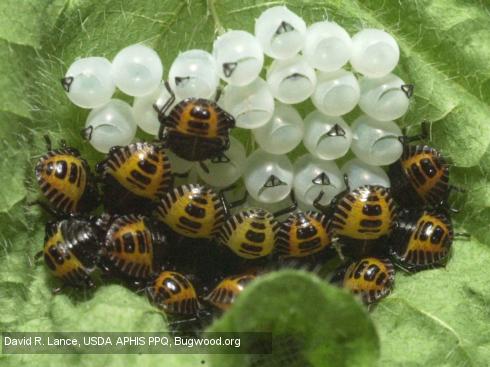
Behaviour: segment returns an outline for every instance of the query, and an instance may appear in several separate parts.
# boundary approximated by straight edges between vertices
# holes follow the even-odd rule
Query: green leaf
[[[78,301],[65,295],[57,297],[43,297],[43,301],[49,303],[50,315],[40,315],[38,309],[41,303],[32,303],[25,309],[29,309],[31,318],[27,316],[28,311],[24,309],[23,324],[16,327],[17,331],[66,331],[133,332],[145,331],[152,332],[163,332],[167,330],[164,316],[147,302],[145,298],[137,295],[119,286],[114,285],[101,288],[91,296],[87,295],[87,299]],[[199,365],[203,357],[199,355],[110,355],[106,356],[96,355],[66,355],[36,355],[31,358],[39,365],[63,365],[67,364],[80,365],[100,365],[119,366],[123,364],[152,365],[164,363],[169,366],[186,365]],[[22,355],[0,356],[0,362],[3,358],[2,366],[17,366],[27,359]],[[36,284],[41,293],[46,293],[45,284]],[[11,288],[8,296],[16,295]],[[18,296],[16,300],[23,301]]]
[[[0,2],[0,13],[2,16],[2,24],[0,27],[0,38],[15,44],[30,46],[34,48],[40,47],[41,39],[45,33],[51,31],[59,15],[65,6],[66,0],[25,0],[21,1],[13,0],[4,0]]]
[[[3,158],[0,162],[0,176],[3,176],[2,183],[3,189],[0,189],[0,213],[6,213],[17,203],[24,199],[27,194],[27,189],[24,184],[26,177],[26,170],[29,165],[30,151],[25,147],[28,146],[27,134],[29,121],[14,114],[0,111],[0,121],[10,122],[0,125],[0,135],[2,138],[0,141],[0,150],[3,154]]]
[[[209,331],[222,332],[231,330],[238,332],[264,331],[272,333],[273,347],[273,354],[260,356],[246,355],[213,355],[210,359],[214,366],[243,366],[258,365],[266,367],[273,366],[368,366],[375,365],[378,357],[378,338],[366,311],[361,304],[344,291],[331,286],[314,275],[300,271],[284,270],[259,278],[248,287],[229,311],[211,327]]]
[[[0,75],[0,112],[8,112],[24,118],[30,118],[30,109],[26,87],[33,82],[31,75],[35,65],[34,61],[36,57],[35,51],[30,47],[15,45],[0,39],[0,67],[2,71]],[[7,129],[8,124],[2,124],[1,130]]]
[[[0,5],[3,22],[0,27],[0,145],[3,159],[0,164],[0,324],[3,330],[166,330],[165,320],[142,297],[115,285],[103,286],[92,294],[81,295],[74,291],[54,298],[49,291],[57,283],[40,264],[32,264],[32,257],[42,246],[45,217],[36,209],[25,209],[23,200],[39,194],[31,173],[35,159],[43,152],[42,135],[48,133],[56,140],[63,137],[93,163],[102,157],[78,136],[88,112],[71,104],[58,83],[68,67],[77,57],[96,55],[112,58],[121,48],[136,42],[144,42],[159,51],[167,71],[178,52],[193,48],[210,49],[218,30],[231,28],[253,31],[254,20],[264,9],[284,2],[247,0],[184,1],[62,0],[25,1],[3,0]],[[449,0],[390,1],[292,0],[286,4],[310,23],[327,17],[346,27],[351,34],[365,27],[385,28],[398,39],[401,50],[400,64],[394,72],[417,86],[410,110],[400,123],[405,126],[416,125],[423,119],[432,120],[432,144],[442,149],[453,161],[452,179],[468,192],[457,195],[455,206],[463,209],[456,222],[481,242],[490,245],[490,184],[490,127],[488,123],[490,92],[490,20],[486,2]],[[381,342],[381,365],[399,366],[432,365],[484,365],[490,358],[488,350],[488,286],[489,247],[474,240],[456,242],[454,257],[446,269],[428,271],[412,276],[397,275],[395,293],[374,310],[373,317]],[[294,333],[292,339],[277,339],[275,354],[255,363],[268,366],[374,365],[378,351],[378,339],[365,313],[352,297],[325,284],[314,276],[289,271],[276,273],[259,280],[244,292],[235,306],[212,326],[212,330],[234,331],[266,327],[282,335]],[[243,356],[115,356],[12,356],[0,355],[1,365],[39,364],[144,365],[192,366],[209,361],[215,366],[250,365],[251,361]],[[303,115],[312,110],[311,102],[297,106]],[[292,340],[298,349],[285,348],[284,343]],[[236,130],[236,135],[245,140],[250,135]],[[350,121],[360,111],[355,111],[346,118]],[[302,154],[298,148],[292,155]]]
[[[490,301],[490,273],[486,270],[490,261],[490,254],[487,247],[474,240],[468,241],[455,241],[453,257],[445,269],[431,270],[409,276],[397,275],[394,293],[379,305],[373,313],[373,318],[377,326],[381,340],[381,365],[400,366],[485,366],[490,359],[489,329],[490,315],[487,308]]]

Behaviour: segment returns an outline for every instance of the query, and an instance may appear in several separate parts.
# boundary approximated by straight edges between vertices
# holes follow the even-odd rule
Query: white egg
[[[350,160],[343,165],[341,169],[342,173],[347,175],[350,188],[352,190],[365,185],[377,185],[389,188],[390,186],[390,181],[388,176],[384,170],[381,167],[377,166],[370,165],[356,158]]]
[[[314,156],[326,160],[333,160],[344,156],[348,151],[351,145],[352,139],[352,134],[351,129],[341,117],[334,117],[323,114],[319,111],[315,110],[308,115],[305,119],[305,130],[303,142],[308,151]]]
[[[134,44],[123,49],[116,55],[112,63],[112,76],[118,88],[129,96],[142,96],[153,92],[161,83],[163,72],[163,66],[159,56],[152,48],[141,44]]]
[[[170,100],[171,96],[164,83],[161,83],[159,87],[152,93],[141,97],[135,97],[133,103],[133,114],[136,120],[137,125],[145,132],[152,135],[157,135],[160,127],[160,123],[158,118],[158,114],[154,107],[154,106],[161,110],[166,102]],[[177,98],[170,107],[169,110],[179,102]]]
[[[354,74],[343,69],[332,72],[317,72],[317,84],[311,99],[316,108],[327,115],[334,116],[340,116],[346,114],[354,109],[359,101],[360,95],[360,90],[358,82]]]
[[[234,116],[236,121],[236,126],[245,129],[253,129],[262,126],[270,120],[274,111],[274,99],[266,82],[262,78],[257,78],[251,83],[245,86],[236,86],[229,84],[224,88],[222,98],[224,109]]]
[[[352,43],[351,38],[344,28],[334,22],[322,21],[313,24],[309,27],[306,33],[305,42],[303,53],[309,64],[314,68],[322,71],[333,72],[343,67],[349,60],[351,56]]]
[[[196,165],[196,169],[199,176],[205,183],[211,186],[221,188],[228,187],[237,181],[241,176],[244,169],[246,158],[246,152],[242,143],[234,137],[230,136],[230,148],[221,155],[213,159],[204,161],[203,163],[207,168],[209,172],[205,172],[201,165]]]
[[[303,120],[296,109],[289,105],[284,104],[277,102],[274,113],[271,119],[263,126],[253,130],[252,131],[256,141],[264,151],[274,154],[285,154],[293,150],[302,140],[304,133],[304,127]]]
[[[218,77],[216,62],[210,53],[203,50],[196,49],[192,49],[179,54],[170,67],[168,79],[171,87],[177,97],[184,99],[189,97],[211,99],[216,92],[219,84],[219,75]]]
[[[350,62],[354,69],[367,77],[376,78],[382,77],[388,74],[395,68],[398,63],[400,54],[398,45],[396,41],[391,35],[384,31],[379,29],[365,29],[352,36],[352,54]]]
[[[62,85],[65,90],[70,101],[76,105],[83,108],[94,108],[99,107],[109,102],[115,91],[115,84],[110,73],[111,69],[111,65],[110,61],[102,57],[90,57],[78,59],[71,64],[62,80]]]
[[[345,185],[343,175],[334,161],[321,160],[309,154],[307,154],[298,158],[294,164],[294,179],[293,184],[295,197],[301,205],[310,209],[314,208],[313,203],[323,191],[323,195],[320,202],[321,205],[328,205],[334,197],[345,189]]]
[[[248,192],[252,198],[260,202],[267,203],[271,203],[278,202],[286,198],[290,193],[292,188],[293,174],[293,167],[286,155],[274,155],[258,149],[247,158],[246,167],[243,176],[244,181]]]
[[[286,59],[291,57],[298,53],[303,48],[306,29],[306,25],[303,19],[293,12],[284,6],[276,6],[267,9],[255,20],[255,36],[260,43],[263,49],[265,54],[273,58],[280,59]]]
[[[188,161],[181,158],[174,153],[170,150],[166,150],[166,152],[168,156],[171,163],[172,171],[172,172],[176,173],[180,175],[185,174],[189,172],[193,166],[195,162]]]
[[[383,121],[395,120],[403,116],[407,111],[409,107],[409,97],[411,96],[412,86],[405,84],[405,82],[397,76],[392,73],[380,78],[369,78],[365,77],[360,80],[361,95],[359,105],[362,110],[368,115],[378,120]]]
[[[354,121],[352,128],[352,136],[353,136],[351,149],[358,158],[364,162],[375,166],[382,165],[388,165],[398,160],[403,152],[403,147],[398,138],[403,135],[397,124],[392,121],[378,121],[366,115],[362,115]]]
[[[229,84],[241,86],[247,85],[257,78],[262,68],[264,60],[263,50],[256,38],[250,33],[243,31],[228,31],[216,39],[213,45],[213,55],[217,63],[218,68],[218,72],[221,78]]]
[[[112,146],[120,146],[129,145],[135,136],[137,126],[133,114],[131,106],[125,102],[117,99],[112,99],[109,103],[90,112],[87,118],[84,131],[84,136],[96,150],[103,153],[107,153]]]
[[[317,81],[316,74],[314,70],[306,61],[303,56],[298,55],[286,60],[275,60],[271,65],[267,72],[267,83],[269,84],[272,95],[281,102],[289,104],[294,104],[302,102],[309,98],[313,93],[315,89]]]

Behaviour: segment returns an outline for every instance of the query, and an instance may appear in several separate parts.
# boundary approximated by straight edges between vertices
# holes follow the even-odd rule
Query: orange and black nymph
[[[392,187],[391,191],[396,201],[403,207],[421,207],[426,206],[437,207],[447,203],[451,187],[449,184],[449,166],[442,155],[434,148],[424,145],[414,145],[404,144],[403,152],[401,158],[396,162],[390,166],[388,174],[390,178]]]
[[[167,147],[178,156],[189,161],[203,161],[207,159],[215,158],[229,148],[229,130],[235,126],[235,118],[218,106],[216,102],[200,98],[187,98],[180,102],[172,108],[168,114],[166,114],[175,99],[174,93],[166,82],[167,88],[172,97],[162,109],[157,109],[161,125],[159,133],[159,138],[164,144]]]
[[[396,216],[396,207],[388,189],[384,187],[378,186],[367,185],[358,188],[344,195],[336,204],[330,226],[332,235],[360,240],[373,240],[390,234],[392,230]]]
[[[123,214],[132,213],[150,213],[158,199],[164,195],[171,187],[172,181],[171,165],[168,156],[165,151],[160,145],[143,142],[138,142],[125,146],[116,146],[111,148],[106,158],[97,164],[96,170],[100,177],[103,184],[103,190],[104,206],[109,213]]]
[[[36,258],[43,256],[45,264],[54,276],[62,280],[64,284],[75,286],[92,287],[94,284],[89,275],[97,268],[100,242],[99,234],[94,224],[88,220],[74,218],[70,218],[54,222],[48,222],[46,226],[44,244],[44,250],[36,254]],[[53,289],[54,294],[61,291],[62,287]]]
[[[341,286],[360,296],[364,303],[369,304],[373,303],[388,295],[391,291],[393,287],[395,274],[394,267],[390,260],[373,257],[366,257],[355,261],[340,271],[341,277]]]
[[[158,265],[155,258],[156,247],[163,247],[166,242],[165,236],[156,228],[155,224],[151,223],[149,218],[139,215],[130,214],[113,218],[107,231],[101,251],[101,263],[104,264],[105,270],[132,280],[143,280],[148,278],[157,271]]]
[[[217,285],[208,295],[204,297],[204,300],[219,309],[225,311],[230,308],[236,299],[239,295],[249,283],[255,279],[255,275],[251,274],[242,274],[244,275],[239,275],[227,277],[217,284]]]
[[[251,208],[239,212],[234,215],[229,217],[221,227],[217,236],[218,242],[229,249],[238,256],[242,258],[251,260],[261,258],[270,255],[277,244],[279,231],[279,223],[275,218],[273,214],[262,208]]]
[[[347,189],[336,196],[329,205],[323,205],[319,203],[323,195],[322,193],[314,200],[314,206],[327,215],[332,215],[328,228],[328,232],[335,244],[339,243],[346,251],[341,253],[353,257],[359,257],[368,254],[385,254],[384,241],[391,233],[394,227],[398,210],[388,188],[375,185],[366,185],[350,191],[347,175],[345,179]],[[336,246],[337,252],[340,249]]]
[[[166,313],[180,315],[196,315],[199,310],[199,304],[196,291],[191,282],[183,275],[177,272],[171,271],[163,271],[156,277],[154,281],[147,289],[147,293],[151,301],[158,307],[165,311]]]
[[[332,242],[328,230],[329,221],[325,215],[314,211],[309,211],[305,212],[300,212],[292,214],[282,223],[280,227],[276,249],[277,254],[281,257],[288,258],[293,258],[310,256],[323,250],[329,247]]]
[[[190,184],[179,186],[168,192],[161,198],[155,211],[155,217],[166,225],[175,232],[186,237],[211,239],[217,234],[219,229],[224,222],[225,215],[224,214],[225,210],[218,194],[211,189],[201,185]]]
[[[417,211],[407,210],[402,213],[397,221],[397,225],[390,239],[390,252],[396,264],[409,271],[415,271],[445,265],[450,255],[451,246],[454,238],[453,226],[449,216],[440,211],[428,210]]]
[[[60,149],[52,149],[51,142],[48,136],[45,137],[48,152],[40,158],[35,168],[35,177],[44,196],[48,201],[50,210],[57,216],[69,214],[86,213],[98,206],[99,199],[95,180],[85,159],[83,159],[77,149],[70,147],[69,148],[63,140]],[[38,203],[44,206],[41,201]]]

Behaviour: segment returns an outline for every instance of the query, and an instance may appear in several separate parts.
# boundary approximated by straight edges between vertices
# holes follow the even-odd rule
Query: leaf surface
[[[430,0],[398,2],[388,1],[294,0],[285,3],[310,23],[326,18],[338,22],[352,34],[365,27],[383,28],[395,36],[401,47],[400,64],[394,72],[417,87],[409,112],[399,123],[415,134],[419,122],[424,119],[432,120],[432,143],[453,160],[452,180],[467,192],[455,195],[455,206],[463,209],[456,219],[458,230],[466,230],[474,236],[470,241],[456,241],[453,259],[445,269],[428,271],[412,276],[397,275],[395,293],[371,312],[380,343],[366,314],[352,297],[321,282],[317,277],[299,272],[283,271],[259,280],[246,291],[232,310],[212,326],[212,330],[240,331],[263,327],[283,335],[292,333],[296,350],[287,350],[283,343],[290,339],[279,339],[277,352],[256,363],[267,366],[284,365],[285,360],[292,366],[373,365],[381,347],[381,365],[400,366],[484,366],[490,359],[488,298],[490,227],[490,126],[488,122],[490,93],[490,11],[486,1]],[[49,289],[57,284],[42,266],[32,264],[32,256],[42,247],[45,217],[38,209],[25,207],[26,198],[34,198],[39,194],[33,180],[33,165],[43,151],[42,134],[49,133],[55,141],[65,137],[69,144],[79,147],[92,164],[102,157],[80,139],[79,133],[88,112],[69,103],[58,81],[77,57],[96,55],[112,58],[122,48],[135,42],[144,42],[158,51],[167,70],[178,53],[193,48],[211,49],[213,40],[220,29],[243,29],[253,32],[254,20],[265,8],[284,3],[279,1],[187,0],[96,1],[92,0],[63,1],[59,0],[25,1],[3,0],[0,6],[3,21],[0,25],[0,148],[2,155],[0,167],[0,324],[3,330],[166,330],[165,320],[144,298],[116,285],[103,286],[92,294],[69,293],[53,298]],[[164,364],[168,366],[191,366],[198,365],[229,366],[230,359],[239,366],[249,366],[254,361],[243,356],[160,355],[156,356],[12,356],[0,355],[2,365],[70,363],[95,366]],[[311,103],[298,106],[303,116],[312,109]],[[243,143],[249,139],[249,133],[235,131]],[[357,115],[357,111],[347,117],[348,123]]]

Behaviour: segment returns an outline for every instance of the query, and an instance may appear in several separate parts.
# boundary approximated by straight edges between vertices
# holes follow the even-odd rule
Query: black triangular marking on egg
[[[269,177],[260,190],[259,189],[258,195],[261,195],[264,190],[268,188],[271,188],[283,185],[287,185],[284,181],[280,180],[277,176],[273,175],[270,175]]]
[[[227,63],[223,63],[222,68],[223,66],[223,72],[225,76],[226,77],[230,77],[236,69],[238,65],[238,62],[229,62]]]
[[[342,137],[346,135],[346,133],[344,129],[338,124],[335,124],[326,134],[326,135],[331,136],[338,136]]]
[[[274,175],[270,175],[268,179],[264,184],[263,187],[267,188],[279,186],[283,185],[287,185],[287,184]]]
[[[326,186],[331,185],[330,179],[329,179],[328,175],[324,172],[322,172],[322,173],[315,177],[312,181],[313,184],[317,185],[321,185]]]
[[[176,86],[180,86],[185,83],[189,81],[190,79],[190,77],[188,76],[186,77],[175,77],[175,82]]]
[[[211,163],[216,164],[224,163],[228,163],[232,161],[223,153],[211,159]]]
[[[275,33],[276,36],[279,35],[289,32],[294,31],[295,29],[292,25],[284,21],[282,21]]]
[[[83,139],[87,141],[90,141],[92,137],[93,131],[93,125],[92,127],[91,125],[86,128],[82,129],[81,130],[80,132]]]
[[[405,85],[401,85],[401,90],[403,91],[407,98],[411,98],[413,95],[414,87],[416,87],[412,84],[403,84]]]
[[[288,79],[298,79],[302,78],[309,79],[306,76],[300,73],[294,73],[290,75],[285,78],[285,80]]]
[[[66,77],[61,79],[61,84],[64,90],[68,93],[70,90],[70,88],[74,80],[74,77]]]

